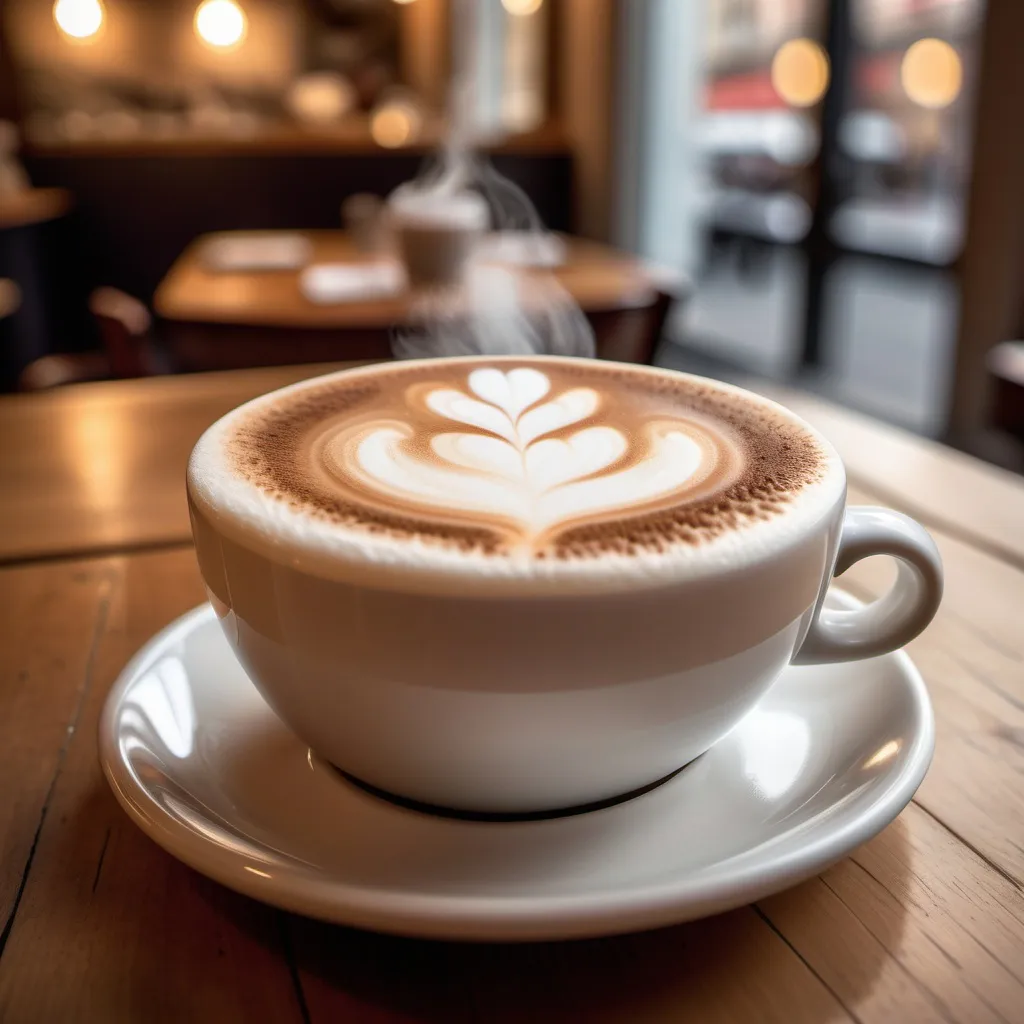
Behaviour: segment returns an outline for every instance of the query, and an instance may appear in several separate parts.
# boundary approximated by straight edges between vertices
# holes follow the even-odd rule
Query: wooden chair
[[[667,268],[649,267],[656,289],[654,301],[649,305],[639,309],[632,309],[596,314],[589,317],[595,332],[597,354],[599,358],[649,365],[653,363],[671,313],[675,305],[685,300],[690,290],[690,283],[683,275]]]
[[[191,372],[338,360],[386,360],[392,358],[391,331],[381,328],[327,330],[264,328],[227,324],[190,324],[184,325],[165,324],[165,334],[177,368],[182,371]],[[598,358],[651,365],[672,309],[681,296],[680,289],[659,289],[650,305],[588,314],[587,318],[594,332]]]
[[[103,287],[90,294],[88,305],[99,331],[103,347],[99,352],[52,354],[39,358],[24,368],[19,377],[18,386],[20,391],[36,391],[73,383],[110,379],[143,377],[165,372],[169,369],[152,336],[152,317],[142,302],[116,289]]]
[[[180,372],[202,372],[267,366],[352,360],[385,360],[391,358],[390,331],[386,329],[313,329],[198,323],[179,324],[163,322],[161,334],[173,361],[174,368]]]
[[[153,375],[167,371],[151,335],[152,318],[146,306],[138,300],[114,288],[104,287],[93,292],[89,299],[89,308],[97,324],[105,352],[109,360],[111,375],[116,378],[129,378]]]
[[[995,384],[993,420],[998,428],[1024,440],[1024,341],[1012,341],[999,344],[989,353],[988,367]]]

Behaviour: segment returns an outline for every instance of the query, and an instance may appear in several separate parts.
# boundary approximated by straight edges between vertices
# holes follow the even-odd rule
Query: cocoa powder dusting
[[[590,386],[612,397],[611,423],[620,408],[627,421],[642,409],[654,416],[676,415],[711,425],[729,439],[742,458],[741,468],[725,486],[650,510],[619,509],[611,514],[552,531],[534,551],[537,559],[578,560],[616,554],[657,553],[678,545],[699,545],[732,530],[779,515],[796,494],[823,478],[827,459],[816,440],[798,424],[717,387],[683,378],[597,362],[588,366],[527,360],[499,364],[505,371],[524,365],[541,369],[560,387]],[[310,466],[309,441],[326,423],[366,415],[382,406],[392,411],[410,384],[435,383],[460,388],[468,371],[457,364],[438,363],[415,366],[387,366],[373,377],[345,376],[289,394],[243,418],[228,438],[227,451],[234,471],[269,497],[310,518],[364,533],[410,538],[462,551],[501,556],[508,548],[508,537],[498,528],[422,508],[399,509],[341,492]]]

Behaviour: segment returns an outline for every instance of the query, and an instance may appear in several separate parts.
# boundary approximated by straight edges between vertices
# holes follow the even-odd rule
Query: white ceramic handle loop
[[[892,510],[878,507],[858,506],[846,510],[834,575],[839,576],[861,559],[882,553],[897,558],[898,577],[888,593],[866,606],[851,611],[824,607],[820,609],[802,646],[794,658],[794,664],[811,664],[854,660],[883,654],[903,646],[919,634],[933,618],[940,602],[943,588],[941,558],[933,540],[925,529],[911,518]]]

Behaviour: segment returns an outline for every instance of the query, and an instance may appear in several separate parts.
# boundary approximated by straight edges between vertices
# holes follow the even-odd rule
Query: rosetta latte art
[[[633,423],[617,423],[598,389],[579,385],[555,393],[548,374],[527,366],[504,371],[490,366],[469,371],[463,388],[436,383],[406,392],[408,416],[381,411],[380,417],[340,426],[317,443],[321,464],[335,480],[397,508],[487,522],[511,532],[515,542],[532,546],[561,527],[634,509],[643,510],[698,486],[719,461],[720,438],[689,420],[659,416]]]
[[[249,507],[283,531],[346,542],[367,556],[401,561],[403,542],[415,542],[415,558],[491,559],[524,567],[536,558],[548,563],[668,555],[674,548],[690,550],[782,515],[794,500],[832,474],[841,481],[841,471],[813,434],[772,403],[718,383],[669,371],[590,359],[473,357],[465,359],[401,361],[350,370],[289,388],[244,406],[203,436],[190,485],[195,493],[216,490],[217,472],[199,472],[215,447],[224,455],[229,477],[214,507]]]

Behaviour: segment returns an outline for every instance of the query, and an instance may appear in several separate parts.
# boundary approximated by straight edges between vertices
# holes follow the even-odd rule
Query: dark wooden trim
[[[975,115],[973,174],[967,204],[967,227],[965,245],[960,264],[961,308],[955,358],[947,440],[975,451],[992,423],[992,382],[987,365],[988,354],[994,346],[1015,336],[1021,315],[1021,294],[1024,289],[1024,132],[1021,121],[1020,98],[1024,93],[1024,5],[1018,0],[988,0],[981,41]]]
[[[566,14],[564,0],[549,0],[546,48],[546,84],[547,88],[546,105],[547,121],[562,124],[564,120],[565,112],[564,106],[565,102],[564,89],[559,70],[560,55],[564,46],[565,24]]]
[[[0,120],[9,120],[20,126],[23,119],[23,111],[17,71],[5,22],[8,16],[5,5],[0,2]]]
[[[814,170],[816,183],[811,227],[803,246],[808,256],[805,308],[800,360],[801,367],[817,367],[822,361],[822,332],[826,299],[826,281],[839,256],[839,251],[831,236],[830,225],[846,194],[846,182],[842,167],[846,161],[839,143],[840,126],[851,105],[855,50],[851,0],[829,0],[825,44],[831,67],[831,79],[821,107],[821,140]]]

